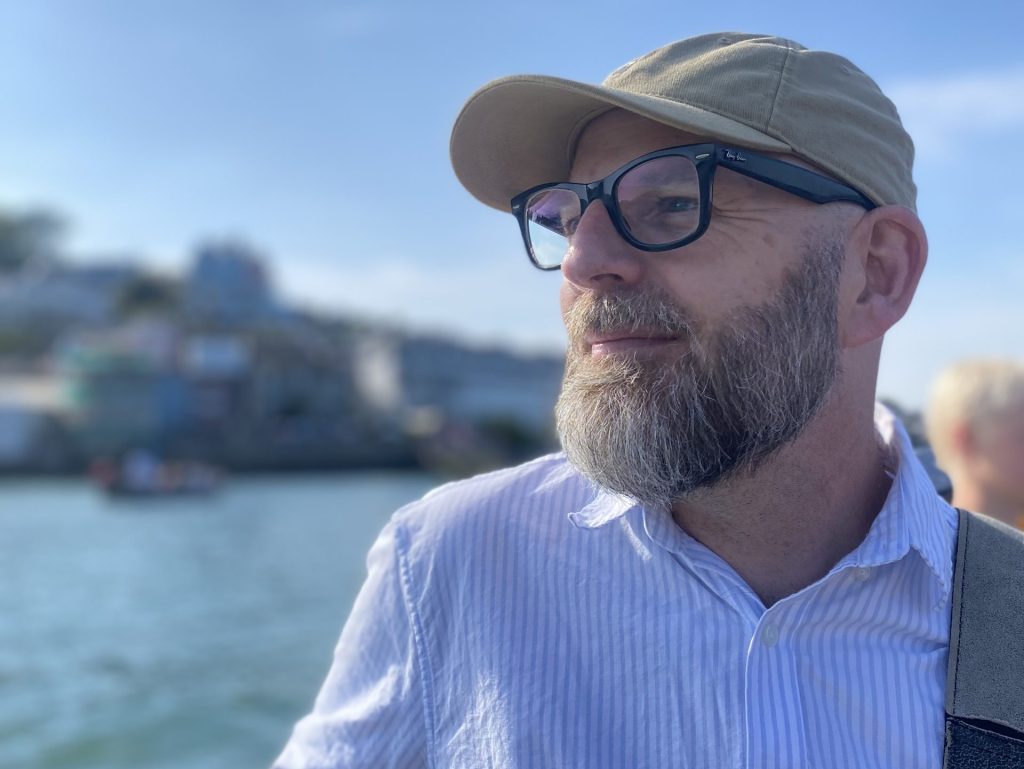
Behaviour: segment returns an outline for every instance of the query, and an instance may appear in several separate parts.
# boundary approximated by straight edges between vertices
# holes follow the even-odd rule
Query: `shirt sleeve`
[[[409,612],[403,582],[402,533],[393,521],[385,528],[367,555],[368,576],[356,599],[337,646],[332,665],[311,713],[300,720],[272,769],[417,769],[430,766],[428,746],[426,705],[414,630],[415,624]]]

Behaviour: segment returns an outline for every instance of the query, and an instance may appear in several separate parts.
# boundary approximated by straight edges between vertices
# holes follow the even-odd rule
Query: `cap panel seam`
[[[785,75],[790,63],[790,59],[793,52],[792,48],[787,46],[785,50],[785,57],[779,69],[777,81],[774,94],[772,95],[771,108],[765,126],[766,131],[773,127],[775,110],[778,102],[779,95]]]
[[[605,105],[592,109],[581,116],[575,121],[566,137],[565,155],[568,167],[571,169],[579,141],[583,131],[589,123],[606,113],[617,108],[613,105]]]

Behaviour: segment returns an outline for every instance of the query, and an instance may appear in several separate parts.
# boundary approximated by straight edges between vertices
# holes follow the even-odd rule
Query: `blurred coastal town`
[[[317,313],[286,305],[277,297],[266,259],[256,248],[236,240],[209,241],[194,248],[180,274],[170,275],[147,270],[141,258],[70,258],[62,249],[64,225],[56,214],[42,210],[0,213],[0,474],[107,473],[129,458],[137,468],[173,461],[192,469],[234,472],[417,466],[457,473],[501,464],[542,452],[555,444],[551,422],[563,368],[562,355],[526,355],[499,348],[483,348],[439,335],[427,335],[355,317]]]

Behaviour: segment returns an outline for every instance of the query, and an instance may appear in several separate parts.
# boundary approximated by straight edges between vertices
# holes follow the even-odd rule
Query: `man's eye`
[[[690,212],[697,209],[698,203],[696,199],[688,197],[673,196],[669,197],[659,198],[655,209],[657,213],[662,214],[681,213]]]

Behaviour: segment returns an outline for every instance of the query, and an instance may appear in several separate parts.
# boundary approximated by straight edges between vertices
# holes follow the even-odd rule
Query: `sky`
[[[1024,203],[1024,48],[1019,41],[1024,3],[987,0],[947,7],[931,2],[641,2],[426,2],[293,0],[0,0],[0,207],[9,210],[43,206],[62,212],[72,224],[67,245],[77,259],[126,258],[165,272],[183,270],[196,244],[210,238],[240,238],[266,254],[277,285],[288,301],[331,312],[362,315],[484,343],[531,350],[562,350],[565,337],[557,309],[559,276],[529,266],[512,216],[483,207],[459,186],[447,160],[450,127],[466,98],[487,80],[514,73],[540,73],[598,82],[619,65],[674,39],[700,33],[739,30],[781,35],[847,56],[877,80],[894,100],[917,146],[918,207],[932,246],[928,265],[910,313],[885,338],[878,394],[919,409],[938,370],[960,357],[978,355],[1024,356],[1024,240],[1019,233]]]

